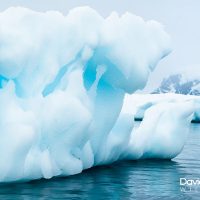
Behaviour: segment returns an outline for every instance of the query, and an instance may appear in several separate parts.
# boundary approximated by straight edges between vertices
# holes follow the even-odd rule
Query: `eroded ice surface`
[[[146,118],[136,132],[133,131],[134,121],[132,112],[121,112],[125,93],[131,93],[144,87],[150,71],[154,69],[158,61],[170,52],[170,40],[160,24],[154,21],[145,21],[141,18],[130,13],[126,13],[121,16],[114,12],[105,19],[90,7],[72,9],[66,16],[54,11],[41,13],[22,8],[10,8],[0,14],[0,182],[46,178],[76,174],[95,165],[110,163],[119,159],[136,159],[150,157],[171,158],[178,154],[183,145],[186,134],[180,135],[176,131],[186,131],[188,119],[195,107],[194,102],[181,103],[174,114],[174,103],[151,110]],[[162,127],[167,119],[166,129],[164,133]],[[162,141],[163,137],[168,137],[166,145]],[[177,140],[181,139],[176,148]]]

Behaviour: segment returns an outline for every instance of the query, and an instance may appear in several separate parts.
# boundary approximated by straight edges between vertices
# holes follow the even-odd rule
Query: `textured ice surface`
[[[131,93],[144,87],[150,72],[156,65],[158,61],[170,52],[169,37],[165,32],[160,24],[154,21],[145,21],[141,18],[129,13],[119,16],[114,12],[105,19],[90,7],[72,9],[66,16],[54,11],[43,13],[36,12],[23,8],[10,8],[0,14],[0,182],[4,182],[45,178],[50,178],[54,176],[65,176],[78,173],[95,165],[110,163],[119,159],[136,159],[149,157],[172,158],[178,153],[183,145],[185,137],[176,132],[187,127],[188,116],[193,112],[194,102],[179,105],[177,111],[173,114],[176,104],[171,104],[151,110],[135,133],[133,129],[134,123],[132,112],[121,112],[125,93]],[[163,137],[168,137],[167,143],[163,144]]]
[[[200,98],[196,96],[172,94],[150,94],[146,95],[128,95],[125,100],[123,110],[122,108],[122,113],[133,113],[135,118],[144,118],[140,125],[138,129],[134,130],[131,135],[131,138],[129,142],[128,153],[130,159],[149,158],[167,158],[165,159],[173,158],[180,153],[183,147],[188,135],[189,129],[189,125],[195,111],[200,109]]]

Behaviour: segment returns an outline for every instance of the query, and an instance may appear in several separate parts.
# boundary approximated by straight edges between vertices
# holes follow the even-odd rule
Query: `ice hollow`
[[[149,148],[144,141],[162,136],[162,124],[166,118],[170,128],[168,134],[172,136],[188,118],[193,112],[193,102],[187,103],[185,109],[179,109],[176,114],[176,127],[169,113],[174,110],[170,103],[170,112],[166,109],[153,110],[152,120],[162,113],[162,122],[155,136],[150,137],[154,132],[155,126],[148,130],[150,116],[143,123],[136,133],[134,133],[133,113],[122,113],[122,108],[125,94],[134,92],[144,87],[150,73],[159,61],[170,52],[170,38],[164,30],[162,25],[154,21],[145,21],[141,18],[130,13],[126,13],[121,16],[114,12],[105,18],[89,7],[76,8],[72,10],[65,16],[58,12],[50,11],[42,13],[18,7],[8,9],[0,13],[0,182],[23,181],[56,176],[65,176],[79,173],[83,170],[96,165],[111,163],[119,159],[136,159],[144,157],[152,157],[171,158],[180,151],[175,148],[174,152],[164,153],[167,147],[160,143],[161,148],[154,147],[159,143],[159,139],[151,141]],[[175,144],[171,138],[168,147]],[[185,107],[185,103],[179,106]],[[179,145],[183,146],[184,141]]]

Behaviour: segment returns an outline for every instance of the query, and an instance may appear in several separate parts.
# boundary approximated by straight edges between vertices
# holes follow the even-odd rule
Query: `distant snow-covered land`
[[[193,69],[190,70],[190,69],[179,72],[172,74],[165,78],[164,78],[159,87],[154,89],[152,92],[153,93],[173,93],[189,95],[200,95],[200,69],[197,68],[197,70]]]

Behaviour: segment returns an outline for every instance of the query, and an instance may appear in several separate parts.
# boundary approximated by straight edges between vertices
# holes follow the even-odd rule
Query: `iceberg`
[[[137,118],[141,117],[142,121],[138,128],[132,131],[131,136],[128,147],[127,155],[129,159],[143,159],[156,158],[171,159],[177,156],[181,152],[188,137],[189,129],[193,114],[196,110],[200,109],[200,103],[198,98],[194,97],[190,97],[183,95],[170,94],[160,95],[149,94],[149,95],[131,95],[126,98],[125,105],[122,111],[124,113],[133,113],[134,117]],[[130,105],[130,98],[132,103],[134,102],[134,97],[136,103],[140,96],[141,101],[147,101],[143,105],[139,107],[139,111],[137,106]],[[138,116],[136,115],[141,114]]]
[[[161,59],[170,53],[170,38],[161,24],[155,21],[144,21],[142,18],[127,12],[120,17],[115,11],[105,18],[89,7],[82,7],[71,10],[66,16],[56,11],[36,12],[25,8],[13,7],[0,13],[0,182],[25,181],[43,178],[48,179],[55,176],[66,176],[79,173],[93,166],[111,163],[118,160],[127,159],[160,158],[172,158],[178,154],[183,146],[187,134],[179,135],[179,131],[186,133],[189,118],[196,108],[195,102],[191,101],[180,104],[172,103],[152,108],[146,118],[138,129],[134,130],[134,114],[129,110],[124,113],[124,98],[126,93],[131,94],[145,86],[150,73]],[[167,139],[167,143],[163,143],[163,136]]]
[[[173,102],[180,103],[190,101],[195,101],[197,106],[199,102],[200,104],[200,97],[195,95],[188,95],[172,93],[154,94],[155,93],[151,94],[138,94],[126,95],[125,99],[125,103],[124,109],[125,111],[130,110],[131,110],[134,115],[134,120],[137,121],[141,121],[144,119],[146,111],[151,107],[157,104],[164,103]],[[191,122],[198,123],[199,123],[200,119],[200,113],[198,105],[195,110],[192,117]]]

